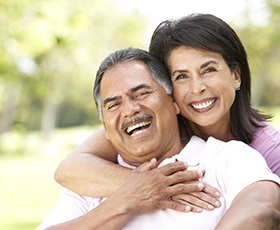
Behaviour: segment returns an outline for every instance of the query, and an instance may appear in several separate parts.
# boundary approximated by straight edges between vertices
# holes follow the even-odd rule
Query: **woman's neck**
[[[224,125],[219,126],[213,125],[215,126],[211,126],[203,127],[198,125],[192,122],[188,121],[189,124],[192,130],[193,134],[200,137],[206,141],[210,136],[223,141],[228,141],[237,139],[232,135],[229,126],[222,126]]]

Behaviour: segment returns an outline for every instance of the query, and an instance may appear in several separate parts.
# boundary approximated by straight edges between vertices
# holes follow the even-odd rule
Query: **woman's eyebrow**
[[[179,70],[174,70],[171,75],[172,76],[176,73],[184,73],[188,72],[188,70],[184,70],[178,69]]]
[[[204,68],[210,64],[218,64],[215,60],[211,60],[209,61],[208,61],[202,64],[201,67],[202,68]]]
[[[218,64],[218,62],[214,60],[209,60],[211,61],[208,61],[204,63],[200,66],[200,68],[204,68],[210,64]],[[176,69],[178,70],[174,70],[171,75],[172,76],[176,73],[186,73],[190,72],[186,69]]]

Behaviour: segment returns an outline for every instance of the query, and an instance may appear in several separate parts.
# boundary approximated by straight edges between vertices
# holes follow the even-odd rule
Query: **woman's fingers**
[[[128,195],[127,199],[133,203],[133,207],[137,207],[139,212],[145,212],[158,209],[163,209],[168,208],[173,210],[186,212],[191,211],[196,212],[200,212],[204,209],[209,211],[220,205],[217,202],[218,194],[218,190],[210,186],[202,184],[199,179],[201,179],[203,175],[203,171],[199,170],[187,170],[187,165],[182,162],[171,163],[160,168],[156,168],[157,164],[156,159],[152,159],[151,161],[144,163],[134,170],[120,189],[122,194],[127,191],[131,191]]]
[[[187,194],[182,194],[176,195],[172,197],[172,200],[179,202],[185,205],[187,205],[191,207],[191,211],[200,212],[204,209],[210,211],[221,206],[221,204],[218,198],[211,196],[213,195],[208,194],[203,191],[198,191],[200,192],[195,192]]]

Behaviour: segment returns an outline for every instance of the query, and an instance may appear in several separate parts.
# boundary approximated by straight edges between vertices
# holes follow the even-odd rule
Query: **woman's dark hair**
[[[233,29],[226,23],[222,20],[210,14],[193,14],[186,17],[183,17],[176,20],[168,20],[161,23],[159,25],[156,29],[151,39],[149,50],[152,55],[154,56],[167,67],[167,61],[171,51],[180,46],[187,46],[197,49],[204,50],[220,54],[227,64],[231,71],[234,71],[236,67],[240,67],[241,84],[240,89],[236,94],[235,100],[230,110],[230,129],[232,134],[239,140],[248,144],[252,142],[256,129],[261,127],[261,122],[271,118],[271,116],[262,114],[251,106],[251,77],[246,52],[239,38]]]

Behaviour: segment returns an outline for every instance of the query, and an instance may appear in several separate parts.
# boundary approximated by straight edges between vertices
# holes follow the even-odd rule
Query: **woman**
[[[155,31],[152,38],[150,46],[150,52],[166,65],[172,78],[174,95],[175,99],[181,110],[181,115],[186,118],[189,125],[194,134],[206,139],[210,136],[226,141],[234,139],[242,141],[259,151],[263,155],[272,171],[280,177],[280,132],[264,121],[271,117],[263,115],[251,107],[251,82],[250,71],[245,50],[240,40],[232,28],[220,19],[212,15],[197,15],[192,15],[174,21],[170,20],[162,22]],[[206,107],[195,107],[190,101],[195,100],[196,104],[204,105],[198,102],[198,98],[205,98],[205,95],[209,95],[209,91],[213,92],[218,86],[219,78],[223,77],[225,67],[236,78],[232,85],[237,92],[232,92],[222,84],[220,91],[227,90],[220,98],[215,96],[210,98],[207,102]],[[205,59],[208,60],[215,60],[217,63],[210,63],[206,66],[200,67]],[[174,71],[180,68],[180,72]],[[190,69],[195,71],[190,73]],[[227,98],[227,102],[222,100]],[[231,93],[231,98],[228,98]]]
[[[188,124],[191,128],[191,132],[206,140],[210,135],[225,141],[236,139],[243,141],[259,151],[263,155],[272,171],[280,176],[280,133],[264,121],[270,117],[262,115],[251,107],[250,74],[246,53],[239,39],[235,33],[226,23],[212,15],[193,15],[174,21],[165,21],[157,28],[152,38],[150,46],[150,52],[163,62],[170,73],[174,89],[174,96],[181,110],[181,114],[184,118],[181,125],[181,134],[183,138],[189,138],[190,130]],[[101,128],[93,134],[62,161],[56,173],[56,180],[61,184],[80,194],[91,196],[108,196],[119,187],[130,172],[128,169],[123,168],[111,162],[116,162],[116,152],[105,138],[104,130]],[[184,199],[191,203],[192,197],[185,196]],[[195,204],[205,208],[205,204]],[[194,64],[194,67],[188,64]]]

